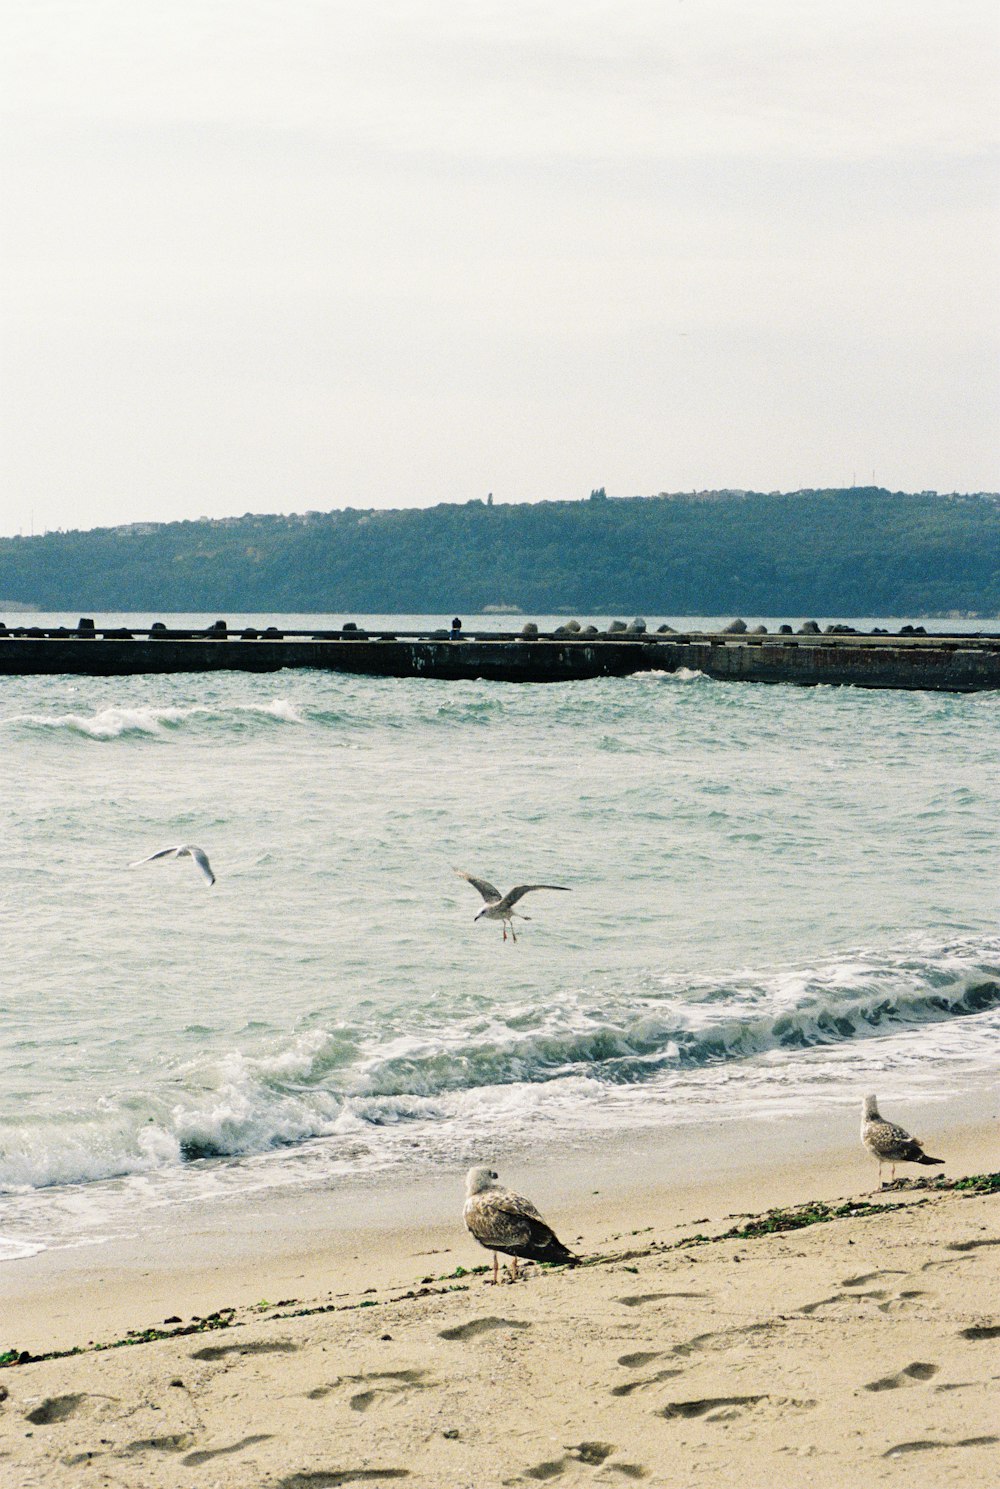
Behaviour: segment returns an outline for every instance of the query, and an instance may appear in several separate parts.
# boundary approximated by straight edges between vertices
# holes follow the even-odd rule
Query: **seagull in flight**
[[[531,884],[514,886],[505,896],[489,882],[457,869],[454,873],[468,882],[478,891],[486,903],[474,919],[500,920],[503,924],[503,941],[507,940],[507,927],[509,923],[512,940],[517,942],[512,921],[515,913],[521,918],[527,920],[531,918],[513,910],[513,906],[527,893],[540,889],[557,890],[570,893],[568,887],[548,884]]]
[[[206,853],[198,846],[189,844],[166,848],[150,855],[146,858],[130,863],[129,867],[133,868],[163,858],[173,858],[190,857],[209,886],[215,883],[215,876]]]

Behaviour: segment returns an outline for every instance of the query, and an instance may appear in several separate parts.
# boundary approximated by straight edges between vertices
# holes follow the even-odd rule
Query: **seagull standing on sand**
[[[512,922],[514,914],[513,907],[526,893],[541,889],[569,892],[568,887],[548,884],[517,885],[504,896],[489,882],[457,869],[455,873],[468,882],[478,891],[486,903],[483,909],[476,915],[475,920],[482,918],[503,921],[503,941],[507,940],[507,927],[509,923],[512,940],[517,941]],[[527,916],[517,912],[519,918],[530,920]]]
[[[195,845],[181,845],[164,849],[150,855],[146,858],[131,863],[128,867],[133,868],[163,858],[178,858],[186,856],[190,857],[199,870],[209,886],[215,884],[215,876],[205,852],[199,847]]]
[[[897,1124],[885,1120],[879,1113],[875,1094],[864,1097],[861,1130],[861,1143],[878,1160],[880,1188],[882,1184],[882,1164],[888,1162],[891,1166],[891,1183],[895,1177],[896,1163],[907,1162],[924,1165],[942,1165],[945,1161],[927,1155],[923,1150],[922,1143]]]
[[[466,1199],[463,1212],[466,1227],[481,1246],[493,1252],[493,1285],[498,1283],[498,1251],[512,1256],[511,1277],[517,1278],[517,1258],[554,1263],[576,1264],[579,1260],[557,1237],[531,1201],[499,1185],[497,1172],[483,1165],[469,1169],[466,1182]]]

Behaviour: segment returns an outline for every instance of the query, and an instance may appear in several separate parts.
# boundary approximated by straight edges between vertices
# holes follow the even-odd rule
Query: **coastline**
[[[999,1194],[918,1187],[871,1193],[871,1163],[860,1151],[774,1166],[755,1133],[739,1175],[704,1174],[682,1187],[619,1171],[613,1185],[597,1195],[531,1189],[562,1237],[589,1257],[585,1267],[549,1270],[529,1266],[523,1280],[495,1289],[468,1268],[488,1261],[451,1217],[443,1224],[428,1193],[416,1224],[343,1229],[310,1250],[290,1249],[271,1231],[259,1259],[239,1244],[213,1266],[190,1267],[192,1232],[177,1237],[172,1267],[103,1250],[101,1266],[78,1256],[56,1288],[28,1270],[5,1322],[35,1320],[21,1348],[125,1344],[0,1369],[0,1460],[20,1489],[93,1483],[124,1489],[200,1484],[212,1489],[326,1489],[356,1483],[406,1482],[408,1489],[478,1489],[552,1481],[562,1489],[605,1485],[833,1489],[863,1474],[867,1483],[984,1488],[995,1481],[1000,1335],[996,1286]],[[996,1157],[996,1124],[946,1131],[952,1180]],[[748,1220],[774,1202],[809,1204],[809,1213],[770,1234]],[[170,1335],[146,1342],[138,1336],[155,1323]]]
[[[377,1288],[409,1287],[424,1274],[478,1266],[490,1257],[466,1234],[461,1218],[464,1170],[434,1174],[377,1176],[361,1184],[280,1190],[166,1207],[143,1215],[133,1234],[39,1252],[0,1265],[0,1351],[16,1347],[38,1354],[160,1325],[171,1314],[190,1316],[292,1295],[325,1301]],[[819,1200],[828,1202],[877,1190],[877,1169],[857,1140],[853,1110],[814,1123],[798,1117],[614,1135],[578,1148],[492,1157],[506,1184],[533,1197],[559,1234],[587,1255],[634,1231],[675,1240],[697,1229],[706,1217],[719,1227],[726,1218]],[[991,1172],[1000,1167],[997,1094],[984,1091],[937,1103],[908,1101],[905,1121],[946,1153],[945,1177]],[[903,1166],[898,1176],[928,1177],[924,1171]]]
[[[796,1162],[719,1187],[715,1180],[680,1191],[635,1188],[635,1208],[604,1194],[549,1213],[564,1238],[589,1256],[587,1266],[549,1271],[529,1265],[521,1281],[494,1289],[481,1274],[458,1270],[485,1255],[439,1223],[388,1232],[343,1232],[336,1247],[222,1269],[124,1272],[109,1264],[86,1285],[47,1294],[45,1332],[113,1345],[102,1325],[127,1317],[134,1341],[0,1369],[0,1459],[21,1489],[98,1483],[118,1489],[165,1489],[197,1483],[216,1489],[332,1489],[343,1484],[405,1481],[409,1489],[478,1489],[553,1481],[562,1489],[608,1485],[834,1489],[862,1474],[869,1484],[898,1484],[900,1472],[925,1488],[985,1489],[995,1481],[1000,1337],[996,1300],[998,1194],[915,1188],[857,1196],[825,1210],[812,1197],[838,1188],[844,1172],[839,1158],[809,1174]],[[727,1208],[764,1193],[811,1196],[805,1227],[765,1232]],[[995,1148],[994,1129],[950,1133],[953,1175]],[[162,1316],[169,1337],[141,1340],[161,1308],[166,1284],[176,1311]],[[248,1281],[289,1291],[238,1305]],[[37,1319],[40,1298],[20,1296]]]

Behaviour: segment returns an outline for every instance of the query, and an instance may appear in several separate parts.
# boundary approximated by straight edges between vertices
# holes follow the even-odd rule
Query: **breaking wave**
[[[340,1023],[299,1032],[263,1056],[232,1050],[199,1056],[172,1069],[162,1090],[122,1094],[7,1135],[0,1147],[0,1191],[17,1191],[160,1170],[207,1159],[251,1157],[324,1139],[350,1140],[354,1161],[381,1164],[387,1159],[380,1133],[418,1122],[445,1142],[460,1119],[465,1140],[490,1131],[499,1103],[512,1130],[540,1116],[574,1131],[600,1119],[602,1103],[626,1101],[640,1125],[654,1108],[660,1121],[669,1121],[678,1087],[720,1065],[762,1082],[779,1078],[794,1087],[810,1057],[821,1051],[869,1050],[881,1060],[881,1041],[982,1018],[982,1058],[991,1059],[1000,1008],[1000,941],[942,947],[932,954],[865,954],[810,968],[742,973],[692,983],[650,976],[642,987],[567,992],[543,1008],[528,1003],[508,1005],[500,1015],[475,998],[444,1023],[427,1010],[422,1032],[414,1034],[413,1007],[382,1011],[379,1030]],[[923,1044],[911,1058],[925,1059]]]
[[[283,698],[260,704],[236,704],[214,707],[199,705],[187,707],[171,706],[109,706],[89,715],[70,712],[49,715],[37,714],[18,714],[0,721],[0,728],[50,732],[65,731],[69,734],[100,741],[116,740],[130,735],[162,738],[191,724],[220,726],[224,729],[243,729],[249,720],[279,723],[301,724],[306,721],[294,704]]]

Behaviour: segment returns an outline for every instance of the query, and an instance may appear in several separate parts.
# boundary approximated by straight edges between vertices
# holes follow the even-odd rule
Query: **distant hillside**
[[[428,510],[344,511],[153,524],[0,540],[0,596],[48,610],[384,613],[479,612],[490,606],[515,606],[527,612],[722,614],[918,615],[957,611],[990,616],[1000,614],[1000,497],[994,494],[959,495],[911,494],[856,488],[777,494],[726,492],[611,499],[596,491],[589,500],[513,505],[441,505]]]

